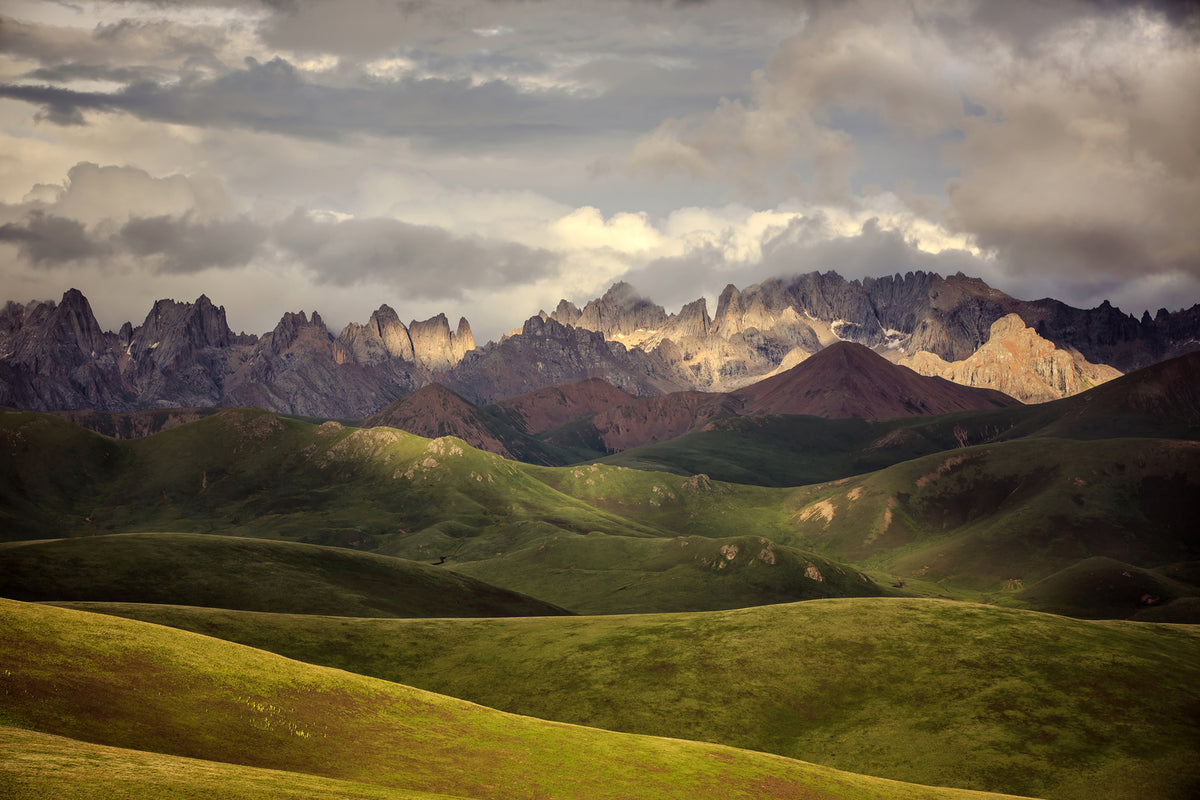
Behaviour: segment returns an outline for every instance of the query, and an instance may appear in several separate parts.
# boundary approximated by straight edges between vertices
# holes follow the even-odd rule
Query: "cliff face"
[[[337,338],[356,363],[367,365],[378,365],[394,358],[410,362],[415,360],[413,347],[409,332],[393,309],[385,304],[373,313],[367,324],[349,323]]]
[[[101,331],[87,299],[78,290],[72,289],[64,294],[60,303],[34,302],[23,306],[11,303],[6,306],[0,327],[3,332],[3,368],[0,372],[0,404],[40,410],[103,407],[125,410],[133,407],[123,379],[117,353],[117,337]]]
[[[949,363],[926,351],[920,351],[899,362],[924,375],[941,377],[964,385],[995,389],[1027,403],[1039,403],[1074,395],[1120,376],[1121,372],[1109,366],[1090,363],[1077,352],[1060,349],[1026,326],[1018,314],[1009,314],[992,324],[988,341],[964,360]]]

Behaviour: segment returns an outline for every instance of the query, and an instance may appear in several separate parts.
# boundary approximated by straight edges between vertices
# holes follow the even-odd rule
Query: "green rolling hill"
[[[0,544],[0,596],[29,601],[102,600],[362,617],[473,617],[557,615],[565,611],[538,600],[493,587],[470,577],[425,564],[346,549],[279,541],[198,534],[138,533]]]
[[[827,600],[698,614],[484,620],[354,620],[146,606],[89,605],[85,608],[176,626],[304,660],[415,686],[516,713],[615,730],[724,743],[864,773],[920,783],[1061,798],[1189,798],[1200,788],[1200,727],[1200,627],[1081,621],[1050,615],[950,601],[881,598]]]
[[[9,778],[8,797],[42,797],[75,774],[99,775],[103,797],[134,797],[163,783],[177,796],[215,796],[210,776],[226,787],[256,781],[276,792],[318,783],[314,778],[343,782],[350,796],[411,798],[415,792],[454,798],[677,798],[682,796],[740,798],[964,798],[980,796],[958,790],[902,784],[723,745],[624,734],[513,715],[384,680],[307,664],[213,638],[131,620],[0,600],[0,639],[4,644],[4,665],[0,672],[0,739],[6,746],[0,774]],[[181,771],[163,775],[180,759],[191,759]],[[328,796],[337,786],[323,781],[317,789]]]

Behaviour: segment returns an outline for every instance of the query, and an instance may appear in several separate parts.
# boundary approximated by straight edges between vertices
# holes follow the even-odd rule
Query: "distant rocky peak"
[[[385,304],[370,316],[370,324],[378,338],[381,345],[388,356],[408,361],[414,361],[414,352],[409,330],[404,325],[395,311],[389,306]]]
[[[474,349],[474,339],[469,324],[464,318],[460,319],[456,334],[452,333],[445,313],[440,313],[424,321],[412,321],[408,327],[414,353],[414,359],[420,364],[436,372],[446,370],[457,364],[468,351]]]
[[[588,302],[580,313],[576,326],[599,332],[609,338],[630,334],[638,330],[651,330],[663,327],[670,320],[665,309],[640,295],[629,283],[617,282],[612,285],[601,298]]]
[[[554,311],[550,316],[561,324],[575,326],[578,322],[581,316],[581,310],[572,303],[563,298],[558,304]]]
[[[54,315],[59,334],[57,338],[61,344],[72,344],[78,347],[79,352],[93,355],[103,351],[106,346],[106,338],[98,323],[87,299],[79,290],[73,288],[64,294],[61,302],[57,308]]]
[[[314,311],[311,320],[302,309],[298,312],[285,312],[280,321],[269,336],[270,342],[269,347],[275,354],[280,354],[291,348],[303,335],[313,339],[323,344],[327,344],[332,338],[318,312]]]
[[[197,348],[230,346],[234,335],[227,325],[224,307],[214,306],[207,296],[203,294],[192,304],[166,299],[156,301],[142,325],[132,331],[127,341],[135,353],[167,343],[176,347],[189,346]]]
[[[683,336],[704,336],[708,334],[712,325],[712,321],[707,310],[707,303],[704,297],[684,305],[672,324],[673,333]]]
[[[458,363],[470,351],[475,349],[476,345],[472,330],[468,321],[465,317],[460,317],[456,330],[452,337],[452,348],[454,356],[454,363]]]

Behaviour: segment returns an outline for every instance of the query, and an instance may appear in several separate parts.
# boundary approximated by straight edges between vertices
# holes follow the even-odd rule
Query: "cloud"
[[[974,235],[980,245],[1001,254],[1014,270],[1030,274],[1049,269],[1076,277],[1127,277],[1184,270],[1200,277],[1200,237],[1196,236],[1194,211],[1200,204],[1200,111],[1193,99],[1200,95],[1200,50],[1189,36],[1174,30],[1162,19],[1137,12],[1084,21],[1041,40],[1029,55],[1003,49],[992,56],[1004,61],[1005,82],[980,85],[972,94],[990,113],[963,121],[964,139],[951,151],[964,165],[962,176],[949,186],[947,220],[951,226]],[[1153,51],[1153,59],[1138,56]]]
[[[174,217],[164,215],[150,218],[132,218],[120,230],[113,240],[131,255],[149,261],[157,272],[188,273],[210,268],[242,268],[255,259],[267,237],[267,230],[245,217],[227,220],[197,221],[190,215]]]
[[[55,212],[93,227],[103,220],[123,221],[128,218],[193,215],[201,219],[212,219],[231,214],[233,204],[221,184],[212,177],[175,175],[157,178],[136,167],[108,165],[102,166],[89,162],[79,162],[68,171],[67,178],[52,206]]]
[[[210,177],[175,175],[157,179],[141,169],[81,162],[69,169],[66,181],[58,185],[43,184],[33,187],[22,204],[2,207],[9,221],[0,228],[0,240],[15,244],[23,257],[36,266],[46,268],[77,266],[80,262],[95,261],[99,266],[135,266],[143,273],[189,273],[212,267],[223,268],[242,267],[257,255],[268,231],[245,216],[232,215],[232,203],[221,185]]]
[[[91,237],[79,221],[49,214],[36,209],[20,222],[11,222],[0,225],[0,241],[15,244],[22,255],[36,266],[58,266],[103,255],[106,251],[104,244]]]
[[[61,125],[85,125],[85,112],[120,112],[158,121],[202,127],[239,128],[335,142],[361,134],[395,137],[414,137],[439,146],[471,144],[485,146],[558,136],[622,118],[616,106],[594,103],[554,87],[537,93],[523,91],[500,79],[477,85],[466,79],[405,79],[380,84],[363,78],[350,85],[324,85],[285,59],[278,57],[264,63],[248,57],[244,66],[211,79],[201,78],[170,83],[140,82],[112,91],[84,91],[45,85],[0,85],[0,96],[39,105],[41,119]]]
[[[318,282],[344,286],[360,283],[387,283],[414,297],[426,299],[461,299],[466,291],[531,283],[554,272],[559,264],[553,253],[513,243],[456,236],[440,228],[412,224],[388,218],[329,220],[299,209],[273,228],[273,241],[286,255],[303,263]]]
[[[1195,209],[1200,207],[1200,49],[1195,4],[1091,2],[943,3],[899,4],[864,0],[850,3],[812,2],[806,28],[781,44],[766,69],[754,75],[751,101],[725,100],[705,114],[665,120],[638,140],[629,155],[629,169],[651,175],[685,172],[699,180],[730,183],[748,197],[795,197],[835,208],[858,209],[869,183],[902,196],[918,175],[895,166],[928,162],[931,144],[940,154],[946,186],[939,204],[921,200],[920,213],[949,232],[965,237],[1021,276],[1054,271],[1074,278],[1133,278],[1147,273],[1200,275],[1200,239],[1195,232]],[[939,172],[928,164],[924,179]]]

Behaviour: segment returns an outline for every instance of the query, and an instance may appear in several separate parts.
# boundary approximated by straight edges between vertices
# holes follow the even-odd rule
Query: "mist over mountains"
[[[683,391],[733,391],[790,368],[836,341],[856,342],[925,374],[1003,391],[1027,402],[1070,395],[1115,376],[1200,347],[1200,306],[1135,318],[1106,303],[1084,311],[1052,299],[1019,301],[972,277],[920,272],[850,281],[833,272],[811,273],[723,290],[711,315],[703,297],[671,313],[622,282],[580,307],[563,299],[551,313],[540,312],[502,340],[478,346],[466,318],[453,328],[444,314],[406,324],[384,303],[363,323],[351,323],[335,335],[317,312],[285,312],[274,330],[258,335],[233,333],[222,308],[202,294],[194,303],[159,300],[139,326],[128,322],[117,332],[102,332],[86,296],[68,290],[59,302],[8,303],[0,313],[0,404],[23,409],[129,411],[172,408],[253,406],[284,413],[327,418],[364,419],[398,398],[437,381],[473,403],[487,403],[597,377],[635,397]]]

